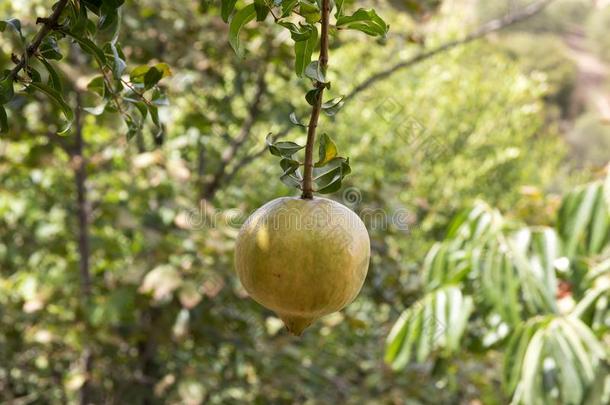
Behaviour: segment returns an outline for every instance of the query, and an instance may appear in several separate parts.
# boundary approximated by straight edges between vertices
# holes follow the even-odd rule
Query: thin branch
[[[411,66],[445,51],[449,50],[460,45],[466,44],[494,32],[508,27],[531,17],[539,13],[555,0],[540,0],[533,2],[521,10],[490,21],[484,24],[476,30],[467,35],[461,39],[447,42],[427,51],[421,53],[405,61],[396,64],[371,76],[355,87],[351,91],[343,100],[347,101],[377,82],[387,78],[400,70]]]
[[[259,74],[256,84],[256,88],[254,96],[249,105],[246,117],[238,134],[233,140],[223,153],[220,161],[211,181],[207,185],[203,191],[201,197],[203,199],[212,199],[224,180],[226,168],[237,153],[239,149],[249,137],[253,126],[260,111],[260,104],[263,96],[267,91],[267,85],[265,77],[268,65],[266,57],[264,66]]]
[[[309,121],[305,154],[303,182],[303,190],[301,198],[306,199],[313,199],[313,186],[312,182],[313,172],[313,152],[318,122],[321,110],[323,93],[326,86],[326,83],[317,82],[316,86],[318,90],[316,99],[312,108],[311,116]],[[328,63],[328,38],[330,7],[330,0],[322,0],[320,47],[319,64],[320,70],[325,74]]]
[[[26,67],[28,59],[36,53],[42,42],[47,35],[58,26],[58,21],[62,13],[69,0],[60,0],[56,5],[51,15],[47,18],[40,18],[36,21],[44,23],[33,40],[27,47],[19,62],[10,72],[10,77],[15,78],[20,70]]]
[[[248,154],[242,157],[232,168],[224,177],[223,183],[226,184],[233,180],[233,179],[241,169],[249,164],[256,159],[260,157],[268,151],[268,147],[266,145],[256,152]],[[291,128],[290,126],[286,126],[283,130],[273,137],[274,142],[281,138],[285,136],[289,133]]]

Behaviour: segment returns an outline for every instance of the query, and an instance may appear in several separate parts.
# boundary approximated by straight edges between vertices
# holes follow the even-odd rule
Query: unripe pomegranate
[[[252,214],[240,230],[236,243],[235,254],[236,269],[243,286],[253,299],[278,315],[292,334],[298,335],[315,320],[323,316],[340,310],[353,301],[361,289],[367,273],[370,255],[370,240],[364,224],[355,213],[340,203],[324,198],[305,199],[284,197],[270,201]]]

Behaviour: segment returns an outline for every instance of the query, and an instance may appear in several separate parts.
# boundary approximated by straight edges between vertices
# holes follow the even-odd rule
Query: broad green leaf
[[[235,3],[236,5],[237,0],[221,0],[221,16],[224,22],[228,22],[231,14],[235,8]]]
[[[290,15],[295,7],[299,1],[300,0],[282,0],[281,5],[282,11],[281,18],[286,17]]]
[[[304,148],[304,146],[299,145],[291,141],[273,142],[272,136],[273,135],[269,134],[266,140],[267,146],[271,154],[277,156],[288,158],[292,157],[295,153]]]
[[[145,66],[145,65],[134,68],[130,74],[130,81],[139,84],[143,84],[146,89],[149,89],[153,87],[163,78],[171,75],[171,71],[168,65],[164,63],[160,63],[153,66]]]
[[[57,60],[61,60],[63,56],[60,51],[59,47],[55,38],[51,37],[46,37],[43,41],[39,49],[39,52],[44,59]]]
[[[61,31],[75,40],[80,46],[83,51],[88,54],[94,57],[100,67],[105,67],[107,60],[103,50],[98,47],[94,42],[87,38],[76,34],[70,31],[63,30]]]
[[[253,4],[249,4],[240,10],[234,15],[229,24],[229,40],[230,44],[238,56],[243,56],[243,51],[239,36],[241,30],[244,26],[255,18],[256,14],[255,5]]]
[[[105,81],[103,76],[97,76],[91,80],[87,85],[87,89],[101,96],[102,97],[104,97],[106,93],[106,86]]]
[[[307,22],[311,24],[317,23],[320,20],[321,16],[320,8],[316,2],[311,2],[308,0],[301,0],[299,3],[299,12],[302,17],[304,17]]]
[[[259,21],[264,21],[265,19],[269,13],[269,7],[266,5],[264,0],[254,0],[254,3],[256,15],[256,20]]]
[[[62,90],[62,83],[60,78],[58,74],[51,64],[51,63],[44,59],[38,58],[45,67],[49,74],[48,83],[51,87],[61,94]]]
[[[31,82],[28,87],[32,87],[48,96],[62,111],[69,125],[73,121],[74,117],[73,111],[69,105],[65,102],[61,94],[51,87],[37,82]],[[69,130],[70,126],[68,125],[62,129],[60,133],[65,133]]]
[[[337,156],[337,149],[336,145],[329,136],[324,132],[319,139],[319,160],[315,163],[314,167],[319,167],[323,166],[329,162]]]
[[[322,89],[315,87],[317,88],[312,89],[307,92],[305,97],[308,104],[312,105],[312,106],[316,104],[318,95],[320,94],[321,90]]]
[[[389,27],[382,18],[381,19],[373,9],[366,10],[361,8],[352,15],[350,16],[338,16],[336,24],[337,28],[345,27],[345,28],[358,30],[372,36],[378,36],[383,37],[387,34]]]
[[[306,69],[310,64],[313,53],[317,45],[318,41],[318,33],[317,29],[314,25],[310,37],[304,41],[295,42],[294,48],[295,50],[295,73],[301,78]]]
[[[319,83],[327,83],[325,75],[321,68],[321,67],[318,61],[313,61],[306,67],[305,71],[305,75],[311,79]]]

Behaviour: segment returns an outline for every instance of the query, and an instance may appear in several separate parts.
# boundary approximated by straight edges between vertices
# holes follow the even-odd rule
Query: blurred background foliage
[[[281,171],[263,149],[268,132],[304,142],[305,132],[289,123],[288,114],[307,115],[304,82],[294,77],[291,38],[271,24],[255,23],[243,29],[245,56],[239,59],[228,45],[228,30],[214,1],[125,1],[120,39],[130,72],[135,66],[166,62],[173,74],[160,82],[170,101],[158,108],[165,135],[148,127],[127,142],[127,129],[116,114],[82,115],[89,243],[90,294],[80,272],[78,167],[72,135],[54,136],[61,123],[59,110],[46,100],[20,95],[8,107],[10,131],[0,138],[0,403],[77,403],[85,390],[91,403],[117,403],[494,404],[509,403],[514,392],[504,380],[502,361],[521,361],[506,333],[495,336],[494,344],[481,344],[491,327],[500,330],[502,310],[483,300],[468,310],[468,297],[484,293],[475,276],[461,280],[450,294],[461,294],[468,338],[456,341],[450,356],[424,352],[395,366],[386,352],[386,337],[405,309],[416,312],[430,290],[426,259],[443,238],[458,254],[471,253],[480,246],[462,235],[456,248],[456,228],[465,211],[482,207],[507,222],[549,228],[557,226],[562,198],[581,184],[603,178],[610,157],[609,6],[605,1],[556,0],[544,12],[507,30],[436,55],[386,78],[350,99],[336,116],[324,119],[322,125],[349,158],[354,172],[334,197],[362,215],[370,231],[373,252],[367,282],[358,299],[343,312],[326,317],[299,338],[288,336],[275,316],[247,298],[232,270],[232,248],[239,225],[249,213],[270,199],[292,193],[277,178]],[[328,96],[347,94],[360,82],[396,62],[472,31],[484,22],[522,7],[527,1],[395,0],[373,4],[391,26],[387,39],[374,44],[361,33],[344,31],[332,37],[329,77],[333,84]],[[583,264],[559,274],[563,284],[544,283],[546,294],[581,301],[593,284],[590,272],[609,257],[607,237],[599,250],[564,254]],[[96,97],[80,90],[97,75],[93,61],[75,47],[61,43],[66,60],[55,64],[64,80],[65,98],[71,103],[94,107]],[[26,36],[36,32],[35,16],[48,15],[51,2],[35,0],[0,1],[1,18],[20,18]],[[593,350],[596,370],[608,362],[609,341],[606,292],[606,315],[583,319],[603,349]],[[584,395],[567,396],[561,391],[546,397],[534,390],[514,395],[515,403],[590,404]],[[0,38],[0,67],[10,68],[16,41],[6,31]],[[565,311],[551,312],[560,320],[541,325],[566,331]],[[507,323],[518,331],[530,318],[525,316]],[[589,390],[594,379],[588,373],[577,385]],[[346,2],[351,7],[371,7],[368,1]],[[564,218],[578,218],[578,211],[563,209]],[[588,224],[606,221],[603,212]]]

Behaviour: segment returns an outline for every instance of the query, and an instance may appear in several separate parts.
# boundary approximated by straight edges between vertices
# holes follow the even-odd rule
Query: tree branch
[[[72,166],[74,171],[77,196],[78,234],[78,248],[80,260],[79,265],[81,288],[84,302],[88,302],[91,296],[91,281],[89,257],[90,257],[89,234],[89,205],[87,197],[86,183],[87,179],[86,166],[86,160],[84,156],[84,144],[82,122],[82,105],[81,94],[77,90],[76,95],[75,126],[75,136],[73,149],[69,149]],[[87,378],[80,391],[80,403],[86,405],[91,402],[90,384],[89,380],[93,365],[93,359],[89,345],[85,345],[81,358],[83,370]]]
[[[201,197],[203,199],[212,199],[224,180],[226,168],[231,161],[235,156],[239,149],[248,138],[258,115],[260,111],[260,104],[263,96],[267,90],[267,85],[265,77],[267,69],[267,58],[265,58],[265,66],[263,66],[256,82],[256,88],[254,96],[249,104],[246,117],[238,134],[223,153],[221,159],[212,179],[207,185],[203,191]]]
[[[68,0],[59,0],[52,13],[48,18],[41,18],[37,19],[37,23],[41,22],[43,25],[36,35],[31,43],[27,46],[25,51],[17,65],[11,70],[10,75],[13,79],[16,77],[20,70],[27,66],[27,62],[30,57],[34,56],[45,37],[55,28],[57,27],[59,18],[60,18],[61,14],[68,2]]]
[[[313,172],[313,152],[318,122],[321,109],[323,93],[327,84],[318,82],[317,81],[316,86],[318,90],[316,99],[312,109],[310,120],[308,126],[307,141],[306,141],[302,195],[301,198],[306,199],[313,199],[313,186],[312,182]],[[320,53],[318,62],[321,71],[325,74],[328,63],[328,36],[329,24],[330,4],[330,0],[322,0],[320,47]]]
[[[494,32],[505,28],[527,19],[539,13],[550,4],[553,0],[539,0],[533,2],[521,10],[490,21],[484,24],[476,30],[467,35],[461,39],[447,42],[437,47],[419,54],[405,61],[396,64],[371,76],[355,87],[351,91],[343,100],[347,101],[377,82],[387,78],[403,68],[406,68],[448,50],[460,45],[466,44]]]

